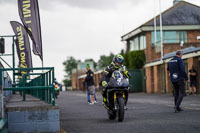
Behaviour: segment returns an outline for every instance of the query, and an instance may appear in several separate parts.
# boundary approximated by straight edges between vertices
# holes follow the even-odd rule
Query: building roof
[[[200,47],[187,47],[189,48],[182,49],[183,55],[190,54],[188,53],[193,53],[199,51],[200,51]],[[174,57],[176,55],[176,51],[168,53],[163,56],[163,60]]]
[[[162,13],[162,25],[200,25],[200,7],[184,1],[181,1],[177,4],[176,4],[167,10]],[[143,25],[145,26],[153,26],[154,24],[154,18]],[[160,21],[159,16],[160,15],[156,16],[156,24],[159,25],[160,25]]]
[[[184,1],[181,1],[177,4],[176,4],[162,13],[162,20],[163,30],[177,29],[178,30],[187,30],[196,29],[198,28],[196,27],[200,25],[200,7]],[[154,30],[153,25],[154,27],[154,18],[153,18],[142,25],[128,33],[122,36],[122,41],[126,40],[142,32],[143,31],[150,31]],[[156,18],[156,25],[158,26],[158,30],[159,30],[160,20],[159,15],[157,15]]]

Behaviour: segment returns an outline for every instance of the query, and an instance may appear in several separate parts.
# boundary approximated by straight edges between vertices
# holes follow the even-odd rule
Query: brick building
[[[99,86],[100,81],[103,74],[103,70],[99,70],[99,71],[94,72],[94,77],[95,87],[98,88]],[[83,83],[85,79],[86,75],[87,74],[82,74],[84,75],[80,75],[78,78],[78,82],[79,86],[78,84],[78,90],[82,90],[86,89],[83,87]]]
[[[86,64],[90,64],[90,67],[92,71],[96,70],[94,69],[94,65],[93,62],[89,62],[89,61],[87,62],[82,62],[78,63],[77,68],[78,69],[73,69],[72,72],[72,83],[71,81],[72,85],[72,89],[75,90],[84,90],[85,88],[83,87],[83,83],[85,79],[86,75],[85,72],[86,74]],[[103,70],[98,70],[100,71],[95,71],[94,74],[94,78],[95,86],[98,87],[99,87],[99,83],[102,75],[103,74]]]
[[[171,92],[172,90],[168,72],[167,71],[167,63],[171,57],[172,57],[176,54],[174,52],[182,49],[184,52],[183,58],[184,60],[186,71],[190,69],[193,64],[198,73],[200,73],[200,48],[199,50],[200,44],[200,7],[184,1],[181,1],[162,13],[162,27],[163,37],[160,36],[160,17],[159,15],[137,28],[126,34],[122,36],[122,41],[126,41],[126,51],[144,50],[146,55],[146,63],[144,67],[146,72],[146,93],[152,93]],[[197,75],[197,90],[200,91],[200,80]],[[161,42],[163,42],[163,58],[161,58]]]

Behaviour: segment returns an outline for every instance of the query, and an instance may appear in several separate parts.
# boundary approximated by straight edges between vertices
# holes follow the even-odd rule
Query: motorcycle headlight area
[[[117,80],[118,79],[122,79],[123,77],[120,71],[115,71],[112,73],[112,77]]]

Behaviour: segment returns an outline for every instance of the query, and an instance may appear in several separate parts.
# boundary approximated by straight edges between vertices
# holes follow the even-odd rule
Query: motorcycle
[[[108,83],[107,94],[107,100],[109,107],[109,109],[107,109],[108,118],[111,120],[117,119],[116,118],[117,114],[118,116],[118,121],[121,122],[124,120],[125,106],[126,103],[128,99],[129,86],[129,82],[128,78],[127,78],[119,71],[114,71],[111,78],[110,79]]]
[[[55,87],[55,98],[57,99],[60,91],[60,87],[56,82]]]

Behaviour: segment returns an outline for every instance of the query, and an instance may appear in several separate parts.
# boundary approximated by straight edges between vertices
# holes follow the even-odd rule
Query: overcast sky
[[[121,40],[121,36],[136,28],[149,20],[159,13],[159,0],[38,0],[40,9],[40,13],[42,33],[44,66],[51,66],[55,67],[55,73],[58,80],[60,83],[63,79],[65,74],[64,72],[64,68],[62,64],[67,58],[68,56],[72,56],[83,61],[88,58],[92,58],[96,61],[100,60],[99,59],[100,55],[109,55],[111,52],[115,54],[119,53],[121,49],[125,49],[125,45]],[[14,35],[13,31],[9,22],[13,20],[21,22],[19,17],[18,12],[17,0],[0,0],[0,35]],[[163,11],[167,9],[173,5],[173,0],[161,0],[161,10]],[[32,54],[33,62],[33,66],[41,67],[41,63],[39,57]],[[11,40],[7,39],[6,42],[6,51],[8,54],[11,47]],[[189,2],[200,6],[200,0],[186,0]],[[11,64],[10,57],[5,57],[3,58]]]

